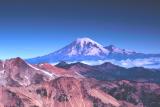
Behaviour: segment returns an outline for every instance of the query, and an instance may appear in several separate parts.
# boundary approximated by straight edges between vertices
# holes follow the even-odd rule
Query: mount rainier
[[[68,45],[61,49],[49,54],[42,56],[34,58],[27,59],[28,62],[36,64],[37,63],[46,63],[44,62],[50,63],[54,63],[62,61],[71,62],[83,62],[89,64],[97,64],[102,63],[106,61],[111,62],[115,64],[127,67],[138,66],[146,66],[157,65],[160,69],[159,64],[160,66],[160,54],[151,54],[137,53],[137,52],[119,48],[113,45],[106,46],[106,47],[100,44],[89,38],[78,38],[78,39],[74,41]]]

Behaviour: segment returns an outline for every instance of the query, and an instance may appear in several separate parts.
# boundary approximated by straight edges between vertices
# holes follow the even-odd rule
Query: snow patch
[[[2,64],[3,70],[5,66],[5,62],[3,60]]]
[[[59,51],[63,53],[62,55],[67,55],[71,57],[71,56],[76,55],[92,56],[97,55],[99,56],[101,54],[108,54],[109,52],[108,50],[103,47],[103,46],[92,40],[88,38],[80,38],[78,39],[72,43],[67,47],[64,49],[64,48],[61,50]]]
[[[39,69],[28,63],[27,62],[28,66],[29,66],[34,69],[38,71],[40,71],[47,75],[51,77],[56,77],[54,76],[58,77],[59,76],[53,73],[50,73],[47,71],[40,69]]]
[[[0,74],[4,74],[5,72],[5,70],[1,70],[0,73]]]
[[[75,72],[76,74],[82,78],[86,78],[85,77],[77,72]]]

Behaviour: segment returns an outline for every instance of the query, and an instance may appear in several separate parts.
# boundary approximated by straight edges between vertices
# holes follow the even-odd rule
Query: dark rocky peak
[[[56,65],[54,66],[59,67],[63,67],[61,68],[68,66],[70,64],[66,63],[68,62],[62,61],[60,62]]]
[[[109,62],[106,62],[100,65],[96,65],[94,66],[95,68],[100,70],[105,69],[103,70],[114,69],[125,69],[125,68],[115,65]]]

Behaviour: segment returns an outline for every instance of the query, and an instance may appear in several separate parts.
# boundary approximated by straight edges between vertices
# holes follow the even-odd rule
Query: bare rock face
[[[109,94],[118,100],[123,101],[120,103],[126,105],[126,107],[130,106],[133,107],[129,104],[131,104],[137,107],[156,107],[160,106],[159,99],[160,101],[160,85],[153,83],[142,83],[132,82],[124,80],[120,81],[117,81],[104,83],[102,87],[102,85],[100,86],[103,91]]]
[[[0,71],[4,70],[3,69],[3,61],[0,60]]]
[[[46,82],[42,84],[33,85],[26,87],[1,87],[0,95],[0,105],[3,107],[120,107],[120,105],[119,101],[107,94],[98,89],[94,88],[89,88],[84,85],[85,84],[84,81],[82,81],[72,77],[61,77],[59,78],[58,78],[49,82]]]
[[[37,68],[33,65],[26,63],[25,61],[18,57],[19,58],[15,58],[4,61],[5,62],[0,61],[0,80],[1,80],[0,84],[5,85],[10,85],[15,86],[13,85],[17,86],[18,85],[27,86],[31,84],[35,84],[42,83],[44,81],[50,80],[56,77],[53,73],[49,73],[48,71],[42,70]]]
[[[20,96],[16,96],[18,95],[14,92],[11,92],[11,91],[3,87],[0,87],[0,100],[1,104],[0,102],[0,107],[24,107],[24,103],[23,103],[21,98],[18,97]]]

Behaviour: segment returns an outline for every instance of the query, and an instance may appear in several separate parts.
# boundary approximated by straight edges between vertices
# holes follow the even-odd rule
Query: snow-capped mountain
[[[73,62],[82,61],[80,62],[91,61],[102,61],[100,62],[110,61],[115,64],[123,62],[126,60],[131,60],[132,63],[132,60],[139,59],[141,60],[149,58],[160,58],[160,54],[149,54],[139,53],[137,52],[119,48],[113,45],[110,45],[105,47],[102,45],[89,38],[85,38],[87,37],[83,38],[79,38],[74,41],[68,45],[61,49],[47,55],[42,56],[34,58],[28,59],[27,60],[28,62],[33,63],[42,63],[46,62],[51,63],[56,63],[62,61]],[[115,62],[117,61],[122,61],[120,62]],[[141,65],[143,65],[142,63]]]
[[[89,38],[78,38],[78,39],[74,41],[68,45],[63,48],[59,50],[44,56],[39,57],[27,60],[32,63],[50,62],[53,62],[64,61],[62,60],[67,61],[74,61],[91,60],[99,60],[99,59],[103,60],[106,56],[107,55],[110,53],[108,49],[106,49],[100,44],[94,41]]]
[[[98,56],[105,55],[109,53],[109,51],[103,47],[103,46],[98,43],[94,41],[89,38],[80,38],[76,40],[67,46],[61,49],[54,53],[55,54],[60,54],[68,56],[72,57],[70,56],[77,56],[81,55],[88,56]]]

